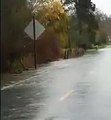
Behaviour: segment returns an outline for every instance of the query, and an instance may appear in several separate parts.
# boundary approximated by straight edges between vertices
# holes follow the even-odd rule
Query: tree
[[[80,35],[81,37],[81,35],[84,30],[84,26],[86,26],[85,29],[87,29],[88,35],[88,39],[90,42],[90,34],[93,34],[95,36],[96,33],[95,32],[98,28],[98,22],[96,21],[94,13],[95,9],[95,4],[92,3],[91,0],[65,0],[64,4],[66,5],[73,4],[74,4],[74,7],[75,11],[78,21],[78,26],[77,24],[78,28],[77,26]]]
[[[22,51],[24,46],[24,29],[27,24],[31,19],[31,11],[28,7],[27,1],[25,0],[10,0],[10,2],[7,0],[2,0],[2,37],[1,41],[2,45],[2,63],[4,68],[4,70],[7,65],[6,64],[10,59],[10,62],[14,61],[15,59],[20,58],[23,53]]]
[[[96,12],[95,16],[96,14],[96,19],[97,19],[99,24],[99,28],[103,30],[101,31],[107,32],[105,33],[109,36],[111,36],[111,31],[110,33],[111,29],[111,26],[110,28],[111,24],[111,16],[108,16],[100,11],[100,9],[99,11],[97,8]]]
[[[35,6],[35,10],[37,11],[36,13],[36,17],[40,22],[41,23],[47,28],[45,29],[49,28],[53,29],[57,37],[58,36],[60,40],[61,47],[65,47],[67,43],[68,36],[67,32],[68,34],[68,28],[67,30],[68,22],[69,22],[68,19],[69,19],[60,1],[54,1],[50,2],[46,4],[42,4],[41,6],[42,7],[38,9],[37,7],[37,10]]]
[[[99,28],[97,33],[98,33],[97,37],[98,35],[97,39],[98,37],[98,43],[101,44],[106,44],[107,43],[108,35],[110,38],[111,34],[110,30],[111,32],[111,26],[110,28],[111,24],[111,19],[110,15],[109,17],[105,14],[101,12],[101,11],[97,9],[95,15],[96,18],[98,22]]]
[[[46,28],[51,29],[55,32],[55,34],[61,38],[61,34],[63,34],[62,37],[64,36],[65,32],[66,29],[64,29],[66,26],[66,15],[60,2],[59,1],[47,0],[35,0],[37,1],[33,0],[10,0],[10,2],[7,0],[3,0],[2,3],[2,45],[2,66],[6,70],[9,62],[11,64],[19,60],[30,52],[32,53],[32,49],[28,48],[28,46],[32,45],[32,40],[24,33],[24,29],[32,19],[32,13],[34,12],[36,13],[36,17],[40,23],[42,23]],[[58,49],[59,48],[57,43],[55,42],[56,40],[56,38],[58,43],[58,38],[52,36],[49,41],[50,44],[52,43],[54,45],[51,46],[56,46],[57,47],[52,47],[55,49],[57,48],[57,50],[53,50],[53,51],[57,51]],[[43,39],[41,44],[39,46],[44,45],[45,41],[45,38],[41,38]],[[40,56],[44,56],[43,53],[44,52],[39,51]],[[55,54],[50,51],[47,54],[48,57],[48,54]],[[50,47],[51,45],[48,46],[48,44],[47,45],[47,47]],[[45,43],[49,43],[48,42],[48,40],[46,40],[47,42]],[[62,41],[61,43],[65,42],[61,40]],[[64,22],[61,21],[63,20]],[[54,39],[55,39],[55,40],[51,40]]]

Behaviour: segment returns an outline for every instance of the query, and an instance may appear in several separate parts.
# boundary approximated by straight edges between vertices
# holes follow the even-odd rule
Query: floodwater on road
[[[63,60],[50,63],[41,67],[37,70],[33,72],[34,74],[28,78],[18,82],[10,85],[6,87],[2,87],[1,93],[2,113],[1,119],[4,120],[111,120],[111,48],[100,49],[98,52],[92,52],[92,54],[89,53],[79,58]]]

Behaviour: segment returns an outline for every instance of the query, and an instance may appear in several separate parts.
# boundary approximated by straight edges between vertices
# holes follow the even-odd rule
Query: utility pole
[[[34,42],[34,62],[35,70],[37,68],[36,65],[36,58],[37,60],[36,55],[36,43],[35,30],[35,14],[33,14],[33,30]]]

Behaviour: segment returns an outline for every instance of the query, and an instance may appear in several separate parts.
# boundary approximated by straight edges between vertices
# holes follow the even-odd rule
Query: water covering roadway
[[[111,48],[106,48],[100,50],[97,52],[88,53],[82,57],[78,58],[58,61],[50,63],[39,68],[38,70],[34,71],[35,74],[28,78],[18,82],[12,84],[7,87],[3,87],[1,92],[2,96],[2,120],[111,120]]]

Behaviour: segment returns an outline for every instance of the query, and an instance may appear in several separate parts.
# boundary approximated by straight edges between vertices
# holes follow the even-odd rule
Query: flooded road
[[[15,84],[10,85],[7,87],[3,87],[1,92],[2,96],[2,120],[111,120],[111,48],[105,48],[107,49],[102,49],[97,52],[88,53],[82,57],[78,58],[58,61],[50,63],[41,67],[36,71],[34,71],[34,75]]]

